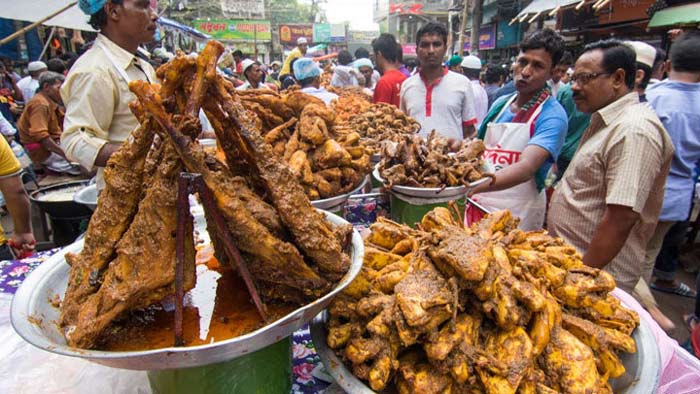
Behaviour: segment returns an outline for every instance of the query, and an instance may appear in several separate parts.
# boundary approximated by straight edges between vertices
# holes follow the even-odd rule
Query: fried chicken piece
[[[325,106],[325,103],[320,99],[316,97],[303,93],[299,91],[295,91],[287,94],[284,98],[284,103],[287,107],[291,108],[294,113],[296,117],[300,118],[302,112],[306,106],[311,104],[316,105]]]
[[[421,356],[414,352],[405,355],[400,358],[399,376],[397,380],[397,387],[399,394],[447,394],[452,392],[452,380],[448,374],[442,374],[429,364],[420,362]]]
[[[87,297],[97,291],[102,282],[104,273],[109,263],[113,259],[115,246],[127,229],[136,213],[143,189],[143,178],[147,155],[153,141],[155,123],[150,121],[133,131],[131,138],[126,141],[119,150],[112,155],[107,164],[104,174],[106,186],[102,191],[95,211],[87,229],[83,248],[79,254],[66,253],[66,261],[71,267],[67,289],[62,302],[60,324],[64,329],[68,329],[75,324],[79,309]]]
[[[552,387],[565,394],[579,394],[598,393],[602,391],[602,381],[596,367],[594,355],[591,350],[568,331],[560,327],[556,327],[552,332],[550,342],[545,349],[540,359],[543,368],[548,374],[557,387]]]
[[[520,327],[510,331],[501,331],[494,335],[489,336],[486,342],[484,351],[488,354],[494,355],[497,360],[507,366],[507,373],[504,375],[493,374],[488,368],[477,367],[477,371],[487,393],[515,393],[519,385],[532,361],[532,344],[526,332]]]
[[[433,317],[430,315],[441,312],[452,312],[452,306],[455,302],[453,295],[448,287],[447,282],[439,273],[426,270],[414,272],[409,274],[395,286],[396,301],[401,310],[408,325],[415,327],[420,327],[431,321]]]
[[[477,282],[482,280],[489,265],[493,259],[493,255],[490,248],[487,246],[486,241],[476,237],[472,237],[468,235],[458,227],[443,227],[442,229],[433,232],[435,239],[434,245],[428,248],[428,254],[442,272],[448,276],[452,276],[456,275],[463,280],[468,281]]]
[[[249,94],[240,95],[244,102],[254,102],[264,108],[268,108],[277,118],[287,121],[294,117],[295,111],[288,106],[285,99],[275,94],[254,94],[251,92],[245,92]]]
[[[318,148],[314,152],[312,156],[312,160],[316,169],[326,169],[336,167],[343,167],[351,165],[352,158],[348,152],[336,141],[332,139],[328,139]]]
[[[477,343],[479,334],[479,328],[481,324],[481,317],[477,315],[459,314],[454,325],[447,323],[442,327],[436,336],[423,345],[424,349],[428,358],[432,360],[441,361],[446,359],[454,349],[462,343],[466,343],[469,345],[473,345]]]
[[[297,176],[297,177],[302,184],[314,184],[314,175],[311,169],[311,165],[304,151],[299,150],[295,152],[292,156],[289,161],[289,165],[291,169]]]
[[[408,238],[415,231],[407,226],[403,225],[397,223],[382,217],[378,217],[376,222],[369,226],[371,233],[366,241],[379,247],[389,250],[393,249],[398,243]]]

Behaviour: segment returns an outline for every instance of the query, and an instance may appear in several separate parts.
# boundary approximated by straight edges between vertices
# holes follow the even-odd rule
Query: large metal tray
[[[476,181],[469,183],[468,187],[466,186],[458,186],[442,188],[428,188],[412,187],[397,185],[392,185],[391,190],[398,193],[413,197],[432,198],[461,197],[465,195],[473,188],[481,184],[492,181],[490,177],[485,177]],[[379,162],[373,170],[373,176],[382,183],[385,183],[380,174],[379,167]],[[493,167],[486,161],[483,169],[486,172],[494,172]]]
[[[73,198],[74,202],[84,205],[91,209],[93,211],[96,209],[97,205],[98,194],[96,184],[91,184],[80,190],[74,194]]]
[[[250,333],[226,340],[205,345],[188,347],[173,347],[142,351],[115,352],[72,348],[68,346],[56,323],[59,317],[59,310],[50,304],[49,300],[56,295],[63,295],[67,286],[69,267],[65,261],[64,255],[69,252],[74,253],[79,252],[83,246],[83,240],[77,241],[50,258],[35,269],[23,283],[15,295],[11,307],[11,322],[17,333],[28,342],[41,349],[63,355],[83,358],[94,362],[112,367],[136,370],[160,370],[193,367],[230,360],[273,344],[290,335],[309,321],[329,304],[332,298],[346,287],[356,277],[362,265],[364,250],[363,240],[355,229],[352,236],[351,263],[349,270],[333,290],[321,298],[294,311],[282,318]],[[322,211],[332,224],[348,223],[338,216]],[[203,211],[194,209],[196,223],[203,220]]]
[[[610,380],[613,391],[618,394],[643,394],[654,393],[658,385],[661,368],[660,353],[653,334],[645,321],[641,318],[640,325],[635,330],[632,335],[637,345],[637,352],[633,354],[622,354],[621,359],[626,369],[626,373],[619,378]],[[313,320],[310,325],[310,332],[315,349],[327,371],[345,392],[356,394],[377,394],[362,381],[355,376],[351,372],[333,350],[328,347],[326,342],[327,332],[325,325],[328,318],[327,311],[322,311]]]
[[[310,202],[315,208],[325,210],[329,209],[333,209],[344,203],[350,196],[360,191],[365,187],[368,182],[368,177],[364,177],[363,179],[357,187],[348,193],[342,194],[341,195],[325,199],[314,200]]]

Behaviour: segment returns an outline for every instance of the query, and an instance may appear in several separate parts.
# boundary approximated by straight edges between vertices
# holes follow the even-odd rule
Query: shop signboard
[[[313,42],[318,43],[325,43],[330,42],[331,38],[331,25],[327,23],[315,23],[313,26]]]
[[[285,44],[291,44],[296,45],[297,39],[302,37],[306,38],[309,42],[310,45],[313,40],[313,24],[281,24],[279,27],[279,31],[280,43]]]
[[[349,37],[349,41],[355,43],[371,44],[372,40],[373,40],[379,36],[379,31],[349,31],[348,35]]]
[[[511,46],[516,45],[519,41],[518,37],[519,33],[519,24],[509,25],[509,20],[503,20],[499,22],[497,27],[496,42],[496,48],[507,48]]]
[[[480,29],[479,44],[479,49],[481,50],[496,49],[496,24],[488,24],[486,25],[482,25]],[[471,48],[470,33],[464,34],[464,50],[469,51]]]
[[[601,7],[598,11],[598,17],[600,24],[609,24],[648,19],[649,17],[646,12],[648,8],[652,6],[655,0],[612,0],[607,6]]]
[[[346,42],[347,38],[346,37],[346,24],[340,23],[342,24],[330,24],[330,42],[335,43],[339,43]]]
[[[265,13],[265,0],[219,0],[224,16],[232,18],[240,18],[263,17]]]
[[[263,20],[245,20],[215,19],[207,20],[197,19],[194,23],[194,27],[201,32],[209,35],[218,40],[256,41],[271,41],[271,26],[269,21]]]
[[[416,44],[404,44],[406,45],[402,45],[403,55],[404,56],[416,56]]]
[[[597,25],[599,22],[598,17],[592,7],[583,7],[578,10],[573,7],[570,7],[562,9],[561,14],[560,28],[563,30],[577,30],[589,26]]]

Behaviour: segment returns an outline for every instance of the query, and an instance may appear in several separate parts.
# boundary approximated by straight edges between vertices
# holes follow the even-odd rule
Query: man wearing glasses
[[[579,148],[552,199],[548,215],[548,230],[576,247],[584,255],[583,262],[592,267],[603,268],[613,274],[619,287],[630,292],[639,280],[647,243],[654,232],[663,200],[665,182],[673,155],[673,144],[656,114],[648,105],[639,102],[639,95],[634,91],[636,68],[634,51],[618,40],[605,40],[588,45],[577,61],[571,81],[574,100],[579,111],[592,114],[590,125],[582,137]]]

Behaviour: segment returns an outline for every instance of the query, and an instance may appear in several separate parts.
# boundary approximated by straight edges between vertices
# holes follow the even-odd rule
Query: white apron
[[[538,193],[535,177],[527,181],[505,190],[478,194],[471,198],[491,211],[507,209],[515,216],[520,218],[519,228],[526,231],[543,229],[546,209],[546,196],[544,190]],[[486,150],[484,154],[484,159],[492,163],[497,171],[510,166],[518,162],[523,151],[531,139],[531,126],[540,113],[545,103],[551,96],[541,103],[526,123],[495,123],[501,117],[504,111],[508,111],[512,102],[517,95],[514,95],[505,105],[494,121],[488,124],[484,139]]]

